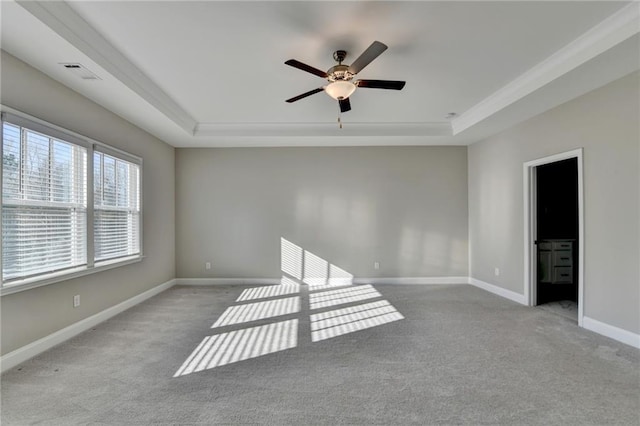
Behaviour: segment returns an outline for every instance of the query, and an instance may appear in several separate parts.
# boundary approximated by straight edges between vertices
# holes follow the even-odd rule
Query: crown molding
[[[153,124],[143,128],[174,146],[266,146],[294,146],[319,143],[321,137],[322,146],[386,144],[389,137],[395,138],[396,144],[413,145],[448,144],[467,144],[479,140],[476,131],[483,132],[483,126],[503,113],[514,108],[527,109],[527,117],[535,115],[536,111],[530,112],[531,108],[521,105],[533,99],[532,94],[543,89],[553,91],[551,83],[575,70],[584,69],[583,65],[640,32],[640,3],[635,1],[621,9],[543,61],[451,121],[428,123],[344,123],[341,130],[336,122],[308,123],[199,123],[159,86],[130,61],[64,1],[46,1],[15,0],[20,6],[85,55],[129,90],[140,98],[140,105],[153,107]],[[503,119],[501,123],[513,124],[513,120]]]
[[[321,122],[319,123],[197,123],[194,133],[194,137],[268,137],[323,136],[452,136],[451,124],[447,122],[419,123],[380,123],[342,122],[342,129],[337,122]]]
[[[192,133],[196,125],[196,121],[156,84],[99,33],[93,28],[64,1],[42,1],[19,0],[15,2],[50,28],[68,42],[137,94],[188,133]]]
[[[640,3],[634,2],[623,8],[588,31],[549,57],[494,93],[451,121],[454,136],[486,119],[553,81],[636,34],[640,32]]]

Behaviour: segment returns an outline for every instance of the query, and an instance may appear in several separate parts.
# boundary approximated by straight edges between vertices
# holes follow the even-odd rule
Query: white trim
[[[375,285],[382,284],[416,285],[466,284],[469,284],[469,278],[465,276],[463,277],[392,277],[384,278],[386,277],[366,278],[354,278],[353,282],[356,284],[371,284]]]
[[[89,152],[93,141],[77,133],[54,124],[22,112],[0,104],[2,112],[2,121],[17,126],[26,128],[31,131],[38,133],[48,138],[58,139],[84,148]]]
[[[64,2],[34,1],[18,1],[17,3],[84,54],[158,110],[169,119],[191,135],[196,125],[195,119],[153,81],[149,78],[124,55],[68,5]]]
[[[583,152],[583,148],[578,148],[573,150],[572,150],[555,154],[548,156],[525,162],[524,165],[526,166],[533,167],[552,163],[568,159],[581,157]]]
[[[0,289],[0,297],[15,293],[32,289],[83,276],[101,272],[143,261],[144,256],[135,255],[129,257],[114,259],[104,261],[100,265],[91,267],[83,266],[69,269],[65,269],[44,275],[38,275],[27,279],[5,282]]]
[[[469,284],[469,278],[465,276],[457,277],[400,277],[378,278],[353,278],[353,284],[400,284],[423,285],[454,284]],[[198,286],[221,285],[275,285],[280,284],[281,279],[277,278],[176,278],[176,285],[194,285]]]
[[[281,280],[280,278],[176,278],[176,285],[212,286],[219,285],[273,285],[280,284]]]
[[[640,335],[599,321],[588,317],[584,315],[582,326],[586,329],[610,338],[634,347],[640,349]]]
[[[583,147],[573,150],[529,161],[523,164],[523,177],[524,255],[524,305],[534,306],[537,298],[535,286],[536,279],[535,238],[535,167],[573,158],[577,158],[578,188],[578,325],[583,327],[584,306],[584,204]]]
[[[570,43],[527,71],[522,75],[489,96],[459,116],[452,120],[453,135],[457,134],[484,120],[489,117],[571,71],[636,34],[640,31],[640,8],[637,2],[633,2],[592,28]]]
[[[523,305],[527,305],[524,295],[520,294],[504,288],[473,278],[469,278],[469,284],[502,297]]]
[[[450,122],[406,122],[402,123],[382,122],[371,123],[357,122],[349,122],[342,130],[333,122],[303,123],[197,123],[194,133],[194,137],[267,137],[271,136],[286,137],[309,136],[390,136],[452,136],[452,128]]]
[[[529,306],[534,306],[537,302],[537,289],[531,286],[530,282],[536,282],[537,278],[537,262],[534,255],[532,258],[531,252],[535,253],[535,248],[532,249],[532,240],[535,241],[535,236],[537,233],[537,227],[535,222],[532,218],[532,212],[535,212],[537,208],[536,197],[532,196],[536,193],[537,182],[536,177],[536,170],[534,166],[529,167],[526,163],[523,167],[523,185],[524,239],[524,249],[523,253],[524,263],[524,293],[525,303]]]
[[[583,160],[583,151],[581,148],[577,157],[578,187],[578,264],[578,325],[583,327],[584,309],[584,299],[585,257],[585,234],[584,201],[584,183]]]
[[[13,351],[5,355],[0,358],[0,371],[4,372],[42,353],[51,348],[68,340],[85,331],[134,306],[170,288],[175,285],[175,279],[172,279],[140,294],[75,323]]]
[[[106,152],[122,159],[142,165],[143,159],[136,155],[91,138],[66,128],[62,127],[16,109],[0,103],[0,110],[4,114],[3,121],[7,121],[13,124],[28,128],[37,132],[43,133],[84,147],[93,151],[97,150],[101,152]]]

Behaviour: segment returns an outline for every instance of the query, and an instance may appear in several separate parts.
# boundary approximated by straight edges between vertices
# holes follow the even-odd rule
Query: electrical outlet
[[[206,270],[210,270],[211,268],[211,262],[206,262],[205,264],[205,268]]]
[[[500,269],[496,267],[494,270],[494,272],[495,276],[499,276],[500,274]]]
[[[75,295],[73,298],[73,307],[75,308],[80,306],[80,295]]]
[[[380,262],[376,262],[378,261],[374,262],[374,269],[378,270],[379,268],[380,270]]]

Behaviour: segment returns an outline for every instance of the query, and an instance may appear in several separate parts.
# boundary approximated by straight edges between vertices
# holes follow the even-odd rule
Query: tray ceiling
[[[468,144],[617,78],[638,68],[638,3],[580,1],[558,2],[311,2],[128,1],[20,2],[2,1],[2,48],[172,145],[177,146],[219,146]],[[404,91],[357,90],[351,98],[352,111],[342,114],[343,129],[337,128],[338,104],[322,92],[291,105],[283,100],[323,85],[322,79],[283,64],[290,57],[324,70],[335,64],[331,54],[338,49],[347,50],[349,64],[374,40],[381,40],[390,48],[359,74],[359,78],[407,80]],[[100,78],[86,81],[59,64],[78,62]],[[607,61],[598,60],[607,53]]]

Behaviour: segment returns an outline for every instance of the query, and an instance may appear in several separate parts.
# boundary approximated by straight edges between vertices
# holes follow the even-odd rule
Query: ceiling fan
[[[338,101],[341,113],[351,110],[349,97],[358,87],[365,88],[400,90],[405,86],[406,81],[384,80],[369,80],[361,79],[352,81],[357,74],[389,47],[379,41],[375,41],[350,65],[343,65],[342,63],[346,57],[347,52],[343,50],[334,51],[333,58],[339,63],[325,72],[294,59],[287,60],[285,64],[324,78],[329,82],[326,86],[320,87],[286,100],[289,104],[319,92],[324,91],[330,96]]]

